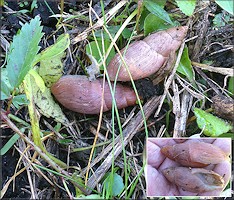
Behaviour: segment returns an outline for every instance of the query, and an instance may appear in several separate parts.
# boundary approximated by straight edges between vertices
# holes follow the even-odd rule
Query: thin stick
[[[179,50],[176,62],[174,67],[170,75],[166,81],[165,85],[164,85],[165,87],[164,92],[161,98],[159,107],[158,108],[154,116],[155,117],[157,117],[160,111],[163,104],[165,98],[168,92],[168,90],[171,84],[173,79],[174,79],[174,76],[179,65],[180,60],[182,55],[185,44],[185,43],[184,41],[181,45],[181,46]]]

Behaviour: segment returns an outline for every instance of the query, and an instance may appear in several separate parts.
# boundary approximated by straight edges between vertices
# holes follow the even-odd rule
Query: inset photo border
[[[231,156],[232,142],[231,138],[175,138],[147,138],[146,143],[146,157],[147,163],[145,168],[146,186],[146,192],[148,197],[187,196],[226,197],[231,197]]]

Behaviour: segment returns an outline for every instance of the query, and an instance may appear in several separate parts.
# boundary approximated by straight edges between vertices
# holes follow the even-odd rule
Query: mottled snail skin
[[[51,90],[56,99],[65,107],[73,111],[86,114],[99,114],[101,107],[102,99],[103,83],[102,79],[91,81],[90,82],[86,76],[78,75],[67,75],[62,77],[59,81],[52,85]],[[115,93],[115,98],[117,106],[119,109],[136,104],[137,99],[133,89],[123,86],[120,84],[116,84]],[[105,81],[104,92],[104,97],[103,112],[110,110],[112,107],[112,98],[108,83]]]
[[[142,40],[136,41],[130,44],[124,56],[124,59],[132,76],[133,80],[136,80],[147,77],[153,74],[159,70],[167,61],[169,56],[171,52],[175,52],[180,46],[187,33],[188,27],[186,26],[182,26],[180,27],[174,27],[167,30],[160,31],[152,34],[148,36]],[[110,80],[114,80],[121,62],[121,68],[120,68],[117,80],[120,81],[130,81],[129,75],[119,55],[120,54],[116,54],[109,64],[107,70]],[[125,48],[120,51],[123,55]]]
[[[212,144],[207,143],[203,142],[184,142],[186,143],[182,143],[169,146],[164,146],[161,150],[162,153],[169,158],[179,163],[184,166],[193,167],[204,167],[210,164],[217,164],[225,160],[227,160],[228,156],[218,147]]]
[[[172,183],[176,184],[176,185],[184,190],[196,193],[200,193],[214,190],[218,189],[222,189],[224,186],[224,181],[223,177],[213,171],[200,168],[196,168],[178,167],[169,167],[171,168],[167,168],[162,171],[165,177]]]

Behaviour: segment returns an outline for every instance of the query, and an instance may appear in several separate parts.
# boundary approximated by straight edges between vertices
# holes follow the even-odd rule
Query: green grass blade
[[[0,151],[0,155],[3,156],[6,152],[7,154],[7,152],[15,143],[20,137],[18,134],[14,134],[3,147]]]

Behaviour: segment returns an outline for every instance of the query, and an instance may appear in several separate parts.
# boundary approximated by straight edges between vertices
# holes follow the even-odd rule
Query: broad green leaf
[[[35,63],[39,61],[40,61],[39,73],[40,75],[43,79],[47,87],[49,87],[54,83],[58,81],[62,75],[63,70],[63,66],[62,59],[63,58],[65,54],[65,50],[69,47],[70,43],[69,34],[65,34],[60,36],[54,45],[52,45],[40,53],[34,61]]]
[[[2,148],[1,147],[0,154],[1,156],[5,154],[6,152],[7,154],[7,152],[15,143],[20,137],[18,134],[14,134]]]
[[[14,87],[12,87],[10,83],[8,78],[7,69],[6,68],[2,68],[0,69],[1,73],[1,81],[5,83],[10,90],[11,91],[15,90],[14,89]]]
[[[178,72],[182,74],[187,77],[190,82],[193,83],[194,83],[194,72],[192,67],[190,58],[189,57],[188,51],[188,47],[185,47],[183,51],[183,52],[179,65],[177,69],[177,73]]]
[[[157,16],[164,21],[172,25],[174,25],[174,24],[170,18],[170,17],[166,11],[160,6],[152,0],[145,0],[144,3],[145,7],[153,14]]]
[[[41,139],[39,123],[39,116],[36,114],[35,109],[35,104],[33,95],[35,91],[33,86],[32,84],[32,80],[33,80],[32,76],[28,73],[25,77],[23,82],[24,90],[25,93],[28,100],[29,100],[28,109],[29,114],[30,118],[31,128],[32,132],[33,142],[44,151],[45,149],[45,148],[42,143]]]
[[[42,83],[41,81],[35,81],[37,80],[39,75],[35,76],[36,70],[33,74],[33,76],[31,75],[32,73],[30,72],[30,81],[31,91],[33,91],[31,95],[33,95],[34,102],[37,106],[42,114],[47,117],[50,118],[50,117],[54,118],[57,122],[63,123],[64,125],[68,126],[68,122],[69,123],[66,117],[63,113],[60,107],[54,100],[52,96],[49,88],[45,87],[44,83],[43,82],[43,86],[41,85]],[[42,87],[44,88],[44,91],[41,90]],[[37,85],[39,82],[39,86]]]
[[[221,119],[215,116],[200,109],[196,108],[194,108],[194,112],[196,117],[197,117],[197,123],[199,128],[202,129],[204,134],[208,136],[216,137],[222,135],[220,134],[226,133],[233,128],[232,127],[229,123],[228,123]]]
[[[151,13],[144,7],[143,7],[140,17],[139,22],[139,26],[138,27],[139,31],[142,31],[144,29],[144,25],[146,17]]]
[[[39,54],[35,57],[34,64],[34,65],[39,62],[43,60],[51,59],[62,54],[68,48],[70,44],[70,41],[69,34],[63,34],[59,36],[55,44],[54,44],[50,46],[44,50]]]
[[[63,58],[65,54],[63,53],[51,59],[42,60],[40,63],[40,66],[38,72],[44,81],[47,87],[51,87],[53,83],[57,82],[60,78],[62,76],[63,68],[62,58]]]
[[[151,0],[156,3],[162,8],[164,8],[165,4],[166,6],[166,1],[168,0]]]
[[[122,177],[116,173],[114,173],[112,179],[113,177],[112,184],[113,182],[112,189],[112,194],[109,195],[114,196],[115,196],[119,195],[122,191],[124,187],[124,185]],[[105,180],[104,183],[105,188],[109,188],[108,185],[110,184],[111,180],[111,175],[109,172],[109,174]]]
[[[33,61],[40,48],[38,45],[43,35],[42,31],[42,27],[40,25],[40,20],[39,16],[36,16],[35,18],[31,20],[29,24],[28,23],[24,24],[18,34],[13,37],[13,42],[11,43],[9,53],[7,59],[7,67],[6,65],[7,70],[8,78],[11,85],[15,88],[19,86],[28,72],[33,66]]]
[[[156,31],[163,30],[173,27],[173,25],[172,25],[168,23],[167,23],[163,20],[157,16],[151,13],[145,18],[144,25],[144,35],[146,36],[151,33]]]
[[[7,74],[7,70],[6,68],[2,68],[0,69],[1,73],[1,98],[0,100],[4,100],[9,98],[11,95],[11,93],[14,89],[9,82]]]
[[[45,86],[43,79],[41,77],[37,72],[38,71],[36,71],[32,69],[32,70],[29,71],[30,75],[34,77],[34,80],[41,91],[42,92],[44,92],[46,87]]]
[[[101,61],[101,57],[98,50],[99,47],[99,51],[100,49],[102,55],[104,54],[103,51],[102,45],[102,41],[99,41],[98,39],[97,44],[98,42],[98,48],[95,41],[90,42],[87,46],[86,44],[86,50],[87,54],[89,54],[93,56],[97,61],[99,64]],[[115,52],[113,48],[112,48],[109,55],[108,56],[106,61],[106,65],[108,65],[111,60],[115,55]],[[109,47],[109,45],[112,43],[108,40],[104,40],[105,53]],[[103,70],[103,66],[101,66],[100,69]]]
[[[234,1],[232,0],[216,0],[216,2],[220,7],[228,12],[233,15],[234,15],[234,8],[233,10],[234,6]]]
[[[188,16],[192,16],[193,13],[196,5],[196,0],[186,0],[188,1],[180,0],[176,0],[176,2],[178,6],[183,13]]]
[[[41,90],[37,86],[33,76],[29,73],[25,76],[25,78],[23,82],[24,90],[28,100],[29,100],[28,108],[30,119],[32,133],[33,141],[45,154],[57,164],[62,167],[67,167],[65,163],[58,159],[48,152],[47,151],[41,140],[41,132],[39,124],[39,118],[35,111],[36,107],[35,103],[40,109],[40,105],[36,102],[42,103],[40,102],[44,101],[43,109],[44,108],[46,107],[45,103],[47,103],[47,101],[46,97],[41,95],[42,94]],[[50,108],[50,112],[52,110],[53,113],[56,112],[55,107],[51,108],[53,109]],[[41,99],[36,99],[39,97]],[[49,90],[49,94],[51,95],[50,92]],[[47,90],[45,90],[44,94]],[[50,90],[47,88],[46,88],[46,89]]]
[[[2,79],[1,82],[1,99],[0,100],[4,100],[9,98],[11,94],[11,91]]]

